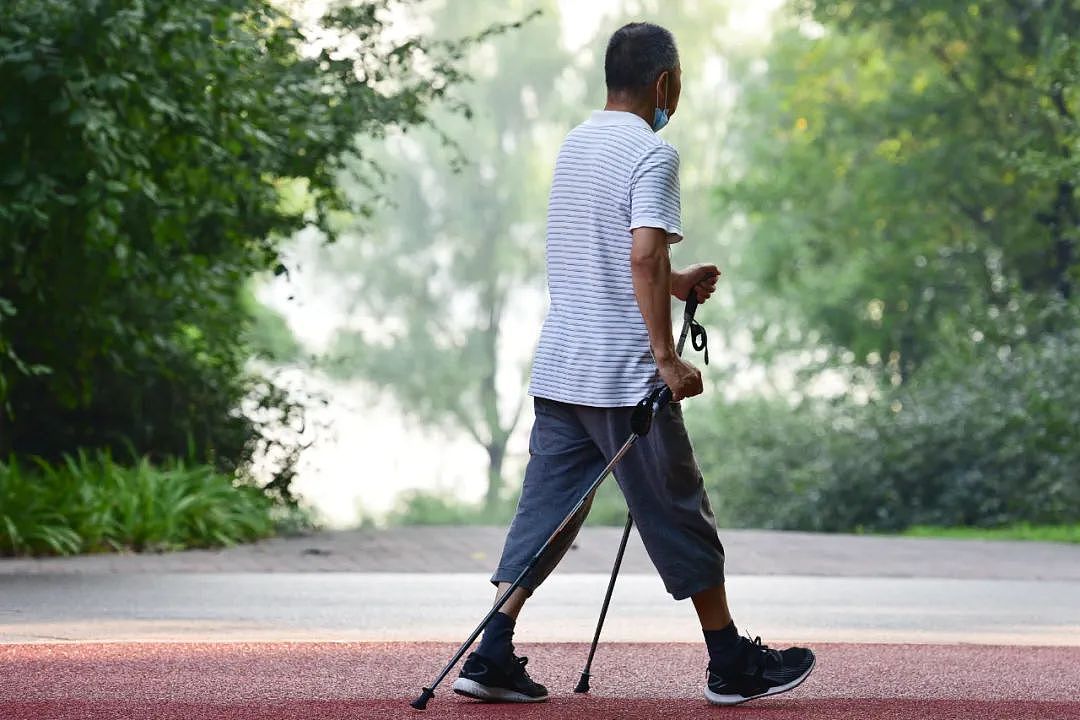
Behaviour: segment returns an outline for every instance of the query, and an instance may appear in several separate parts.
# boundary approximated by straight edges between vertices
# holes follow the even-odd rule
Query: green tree
[[[427,109],[457,78],[461,44],[385,41],[386,2],[362,2],[339,7],[321,18],[321,30],[304,29],[268,0],[180,0],[164,3],[135,0],[11,0],[0,7],[0,339],[0,456],[13,452],[53,458],[79,447],[111,448],[119,455],[194,456],[233,471],[269,440],[258,421],[239,411],[245,400],[275,410],[278,423],[295,410],[271,384],[244,369],[249,355],[247,282],[255,272],[287,272],[277,256],[281,239],[308,225],[333,236],[331,215],[350,206],[336,182],[347,158],[356,156],[355,138],[427,121]],[[282,202],[281,187],[304,182],[309,203],[301,209]]]
[[[720,192],[726,207],[748,216],[754,232],[742,266],[759,290],[785,297],[787,319],[767,318],[794,329],[797,340],[805,343],[808,331],[819,331],[823,340],[899,382],[940,349],[960,350],[980,342],[1008,344],[1056,327],[1046,312],[1074,294],[1080,226],[1075,179],[1080,175],[1076,113],[1080,55],[1074,32],[1080,24],[1080,9],[1075,2],[861,3],[823,0],[798,3],[794,19],[767,57],[767,70],[756,74],[749,63],[738,144],[746,149]]]
[[[832,0],[795,2],[794,12],[765,58],[743,61],[744,83],[735,142],[740,151],[719,191],[723,207],[751,229],[742,250],[740,308],[776,299],[750,321],[765,337],[763,356],[793,348],[833,351],[825,366],[887,383],[851,383],[869,401],[854,402],[855,392],[827,400],[805,393],[796,405],[783,396],[713,404],[709,413],[695,416],[704,472],[727,499],[726,522],[816,530],[901,529],[913,523],[990,526],[1016,522],[1075,523],[1080,486],[1073,417],[1077,260],[1078,96],[1080,7],[1074,2],[857,3]]]

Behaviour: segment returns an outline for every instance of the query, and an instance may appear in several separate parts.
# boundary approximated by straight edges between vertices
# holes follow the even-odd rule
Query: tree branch
[[[941,45],[935,45],[931,47],[931,51],[939,61],[946,69],[947,73],[960,88],[967,92],[971,93],[973,91],[966,84],[963,79],[956,70],[955,65],[944,49]]]
[[[462,425],[468,433],[476,442],[485,447],[490,443],[480,434],[473,421],[459,404],[455,403],[450,407],[450,412]]]
[[[1049,95],[1060,115],[1071,120],[1076,119],[1068,107],[1064,96],[1063,85],[1057,82],[1051,89]],[[1069,151],[1066,147],[1066,153]]]
[[[518,402],[510,422],[509,426],[506,431],[507,436],[509,436],[513,433],[517,426],[526,400],[529,397],[527,392],[521,395]]]

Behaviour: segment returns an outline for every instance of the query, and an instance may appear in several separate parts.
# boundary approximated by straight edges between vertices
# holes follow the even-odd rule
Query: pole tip
[[[434,691],[430,688],[424,687],[420,696],[415,699],[410,705],[417,710],[425,710],[428,702],[434,695]]]
[[[589,679],[590,675],[588,672],[583,672],[577,685],[574,690],[575,693],[587,693],[590,689]]]

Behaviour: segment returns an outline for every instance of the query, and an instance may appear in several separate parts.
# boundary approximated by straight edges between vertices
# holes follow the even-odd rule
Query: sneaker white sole
[[[794,689],[804,682],[816,665],[815,657],[809,668],[800,676],[787,684],[776,686],[756,695],[746,696],[736,694],[730,695],[723,695],[712,692],[706,685],[704,693],[707,700],[712,704],[728,706],[740,704],[755,699],[775,695]]]
[[[459,677],[454,683],[452,688],[455,693],[483,701],[488,702],[535,703],[547,701],[548,696],[532,697],[509,689],[489,687],[468,679]]]

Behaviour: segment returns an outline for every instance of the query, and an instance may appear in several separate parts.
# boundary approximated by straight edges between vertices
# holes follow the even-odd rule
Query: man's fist
[[[671,389],[673,396],[672,400],[676,402],[686,398],[698,395],[703,392],[703,383],[700,371],[692,365],[686,362],[677,356],[672,356],[671,358],[658,362],[658,369],[662,380]]]
[[[698,302],[705,302],[715,291],[718,279],[721,273],[717,266],[712,264],[695,264],[672,274],[672,294],[680,300],[686,301],[691,291],[696,291]]]

